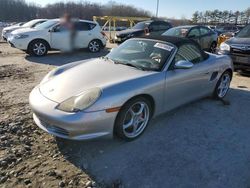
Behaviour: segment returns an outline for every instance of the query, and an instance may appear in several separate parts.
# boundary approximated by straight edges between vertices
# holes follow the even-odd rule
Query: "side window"
[[[158,31],[159,30],[159,26],[158,22],[154,22],[149,25],[149,29],[152,31]]]
[[[90,24],[85,22],[76,22],[75,25],[75,29],[78,31],[84,31],[91,30]],[[92,27],[93,29],[93,26]]]
[[[174,64],[179,61],[182,60],[184,60],[189,61],[195,64],[199,63],[199,62],[203,61],[203,57],[200,50],[195,45],[191,44],[182,44],[184,45],[180,46],[175,56],[174,60]]]
[[[60,32],[67,31],[67,29],[61,25],[59,24],[60,25],[56,25],[53,29],[54,32]]]
[[[200,36],[200,32],[198,28],[195,28],[191,29],[191,30],[188,35],[189,37],[193,36],[191,37],[199,37]]]
[[[95,28],[96,24],[92,23],[88,23],[89,27],[89,30],[91,30]]]
[[[206,35],[210,33],[210,30],[204,27],[201,27],[200,30],[201,35]]]
[[[169,29],[170,28],[172,27],[167,23],[163,22],[159,24],[159,30],[164,30],[164,31]]]

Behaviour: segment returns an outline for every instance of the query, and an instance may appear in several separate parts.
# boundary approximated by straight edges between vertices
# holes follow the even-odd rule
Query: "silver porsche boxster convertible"
[[[29,100],[33,113],[33,117],[36,124],[42,129],[56,136],[68,139],[80,140],[111,136],[115,135],[126,140],[132,140],[140,136],[148,125],[151,118],[189,102],[211,95],[218,99],[222,99],[228,93],[233,71],[232,60],[227,56],[219,56],[203,52],[197,43],[189,39],[164,36],[146,36],[148,37],[130,39],[114,49],[105,57],[72,63],[56,68],[46,75],[39,85],[32,90]]]

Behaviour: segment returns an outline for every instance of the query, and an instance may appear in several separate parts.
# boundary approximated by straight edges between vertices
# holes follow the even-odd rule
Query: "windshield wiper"
[[[120,64],[133,67],[141,70],[145,71],[148,70],[143,67],[139,66],[138,66],[134,64],[122,62],[116,61],[113,62],[116,64]]]
[[[140,66],[138,66],[134,64],[123,62],[116,60],[114,60],[106,56],[101,57],[102,59],[110,61],[115,64],[120,64],[133,67],[144,71],[148,71],[151,70]]]
[[[110,58],[106,56],[103,56],[100,58],[108,61],[112,61],[110,62],[115,63],[115,61],[114,61]]]

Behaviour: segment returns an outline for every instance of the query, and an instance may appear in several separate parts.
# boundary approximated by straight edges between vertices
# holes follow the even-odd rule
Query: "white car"
[[[20,29],[13,32],[7,41],[11,44],[11,46],[25,51],[31,55],[39,56],[43,56],[47,54],[48,50],[56,49],[62,51],[67,51],[71,49],[73,43],[75,49],[88,48],[90,52],[99,52],[102,48],[106,46],[106,39],[105,35],[101,30],[101,28],[98,23],[92,21],[82,20],[74,20],[74,24],[76,32],[75,39],[72,43],[70,38],[71,33],[61,25],[59,19],[53,19],[43,23],[33,28]]]
[[[2,38],[5,40],[7,40],[10,35],[11,32],[18,29],[27,28],[32,28],[48,20],[49,19],[36,19],[32,20],[23,24],[24,23],[20,23],[7,27],[5,27],[2,31]]]

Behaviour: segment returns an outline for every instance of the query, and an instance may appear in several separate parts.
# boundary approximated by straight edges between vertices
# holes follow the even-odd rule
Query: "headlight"
[[[14,38],[17,39],[21,39],[29,37],[29,35],[19,34],[21,35],[14,35]]]
[[[101,94],[101,89],[99,88],[93,88],[93,89],[86,91],[77,96],[74,96],[64,101],[57,106],[57,109],[68,112],[74,112],[81,111],[89,107],[97,101]]]
[[[221,42],[220,49],[222,51],[230,51],[230,46],[224,42],[222,44]]]
[[[4,30],[3,33],[9,33],[13,31],[14,30]]]

